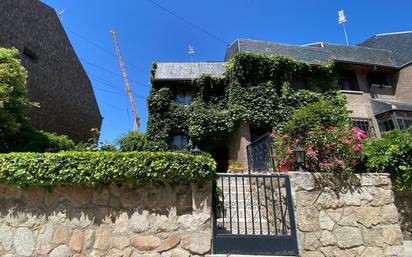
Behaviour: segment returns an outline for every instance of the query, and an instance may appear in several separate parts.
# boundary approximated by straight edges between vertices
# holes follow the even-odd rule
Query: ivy
[[[194,155],[178,153],[142,152],[131,152],[127,153],[113,152],[62,152],[41,154],[33,153],[22,153],[0,154],[0,183],[13,184],[23,188],[30,186],[39,186],[49,188],[58,185],[80,185],[91,186],[111,183],[120,184],[126,182],[130,182],[138,186],[171,185],[180,183],[214,181],[216,165],[214,160],[207,155]]]
[[[190,137],[191,143],[189,147],[194,145],[207,146],[207,139],[211,137],[227,137],[236,129],[240,122],[247,121],[255,127],[266,130],[277,129],[285,123],[296,109],[307,104],[321,100],[327,100],[338,106],[346,106],[345,97],[337,91],[335,66],[331,64],[325,65],[313,65],[284,57],[245,53],[240,53],[229,62],[223,77],[215,77],[205,74],[191,81],[167,82],[153,80],[157,66],[153,64],[152,75],[152,89],[148,100],[149,116],[147,132],[149,149],[159,151],[168,150],[171,134],[176,132],[185,133]],[[187,107],[174,102],[174,91],[177,86],[192,89],[193,102]],[[294,91],[291,87],[296,80],[306,81],[305,90]]]

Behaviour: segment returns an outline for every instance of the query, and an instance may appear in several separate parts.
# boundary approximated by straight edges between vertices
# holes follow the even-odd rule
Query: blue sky
[[[109,32],[112,28],[117,31],[128,71],[136,97],[137,108],[142,120],[141,130],[146,131],[147,115],[146,98],[150,91],[149,76],[151,64],[156,61],[169,62],[191,61],[186,49],[190,43],[196,50],[194,61],[219,61],[223,60],[227,44],[232,42],[237,38],[248,38],[294,44],[303,44],[321,41],[337,43],[345,43],[342,27],[337,24],[337,12],[341,9],[345,10],[350,44],[357,44],[373,34],[412,30],[412,0],[396,0],[390,5],[387,0],[290,0],[286,1],[268,0],[209,0],[205,1],[173,0],[152,0],[219,38],[218,40],[191,26],[166,12],[148,0],[42,0],[57,10],[65,10],[62,23],[92,82],[103,119],[101,141],[112,141],[121,135],[126,133],[134,126],[128,98],[124,92],[123,83]]]

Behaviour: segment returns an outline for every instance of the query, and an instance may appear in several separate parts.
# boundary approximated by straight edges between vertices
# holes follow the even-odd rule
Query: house
[[[190,81],[206,73],[214,77],[223,77],[228,62],[237,54],[242,52],[255,53],[288,57],[314,65],[325,64],[333,61],[339,69],[338,80],[341,91],[346,95],[348,108],[352,111],[351,115],[354,125],[366,131],[368,135],[380,137],[381,133],[395,128],[404,130],[412,125],[412,32],[400,32],[376,35],[355,46],[341,45],[321,42],[304,45],[290,45],[246,39],[238,39],[228,46],[223,62],[177,63],[157,63],[153,76],[153,86],[158,87],[175,85],[174,100],[183,105],[190,105],[192,98],[190,89],[179,86],[186,81]],[[240,161],[247,168],[246,146],[251,143],[259,132],[254,131],[250,124],[244,122],[227,138],[222,139],[221,146],[214,149],[214,155],[218,162],[224,160],[223,156]],[[180,133],[173,133],[168,137],[171,150],[183,149],[189,140],[187,135]],[[306,81],[302,80],[296,82],[295,88],[305,88]],[[151,111],[150,116],[157,115]],[[218,145],[218,141],[212,143]]]
[[[40,104],[40,108],[32,110],[29,114],[34,127],[41,130],[67,135],[76,141],[87,141],[90,137],[90,129],[95,128],[100,129],[102,119],[90,81],[77,56],[66,34],[54,9],[37,0],[0,0],[0,47],[10,48],[14,47],[20,51],[22,64],[29,73],[28,86],[29,96],[31,100]]]

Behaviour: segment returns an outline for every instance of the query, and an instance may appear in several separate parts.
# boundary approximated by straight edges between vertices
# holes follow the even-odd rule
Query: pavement
[[[405,257],[412,257],[412,241],[404,241]]]
[[[403,256],[408,257],[412,257],[412,241],[405,241],[402,243],[404,243],[405,255]],[[253,257],[256,255],[234,255],[218,254],[214,254],[212,255],[207,255],[207,257]],[[280,257],[281,256],[277,256],[275,257]],[[262,257],[261,255],[260,257]],[[267,257],[269,257],[268,255]],[[271,255],[270,257],[272,257]],[[276,256],[272,256],[274,257]]]

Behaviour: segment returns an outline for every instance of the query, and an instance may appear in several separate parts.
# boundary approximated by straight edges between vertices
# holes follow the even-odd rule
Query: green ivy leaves
[[[171,185],[186,182],[197,182],[212,181],[215,177],[216,163],[209,155],[194,155],[178,153],[144,152],[131,152],[127,153],[113,152],[63,152],[54,154],[48,153],[41,154],[31,153],[0,154],[0,183],[14,184],[20,187],[36,186],[49,187],[60,185],[82,185],[91,186],[99,184],[130,182],[140,186],[163,185]]]

